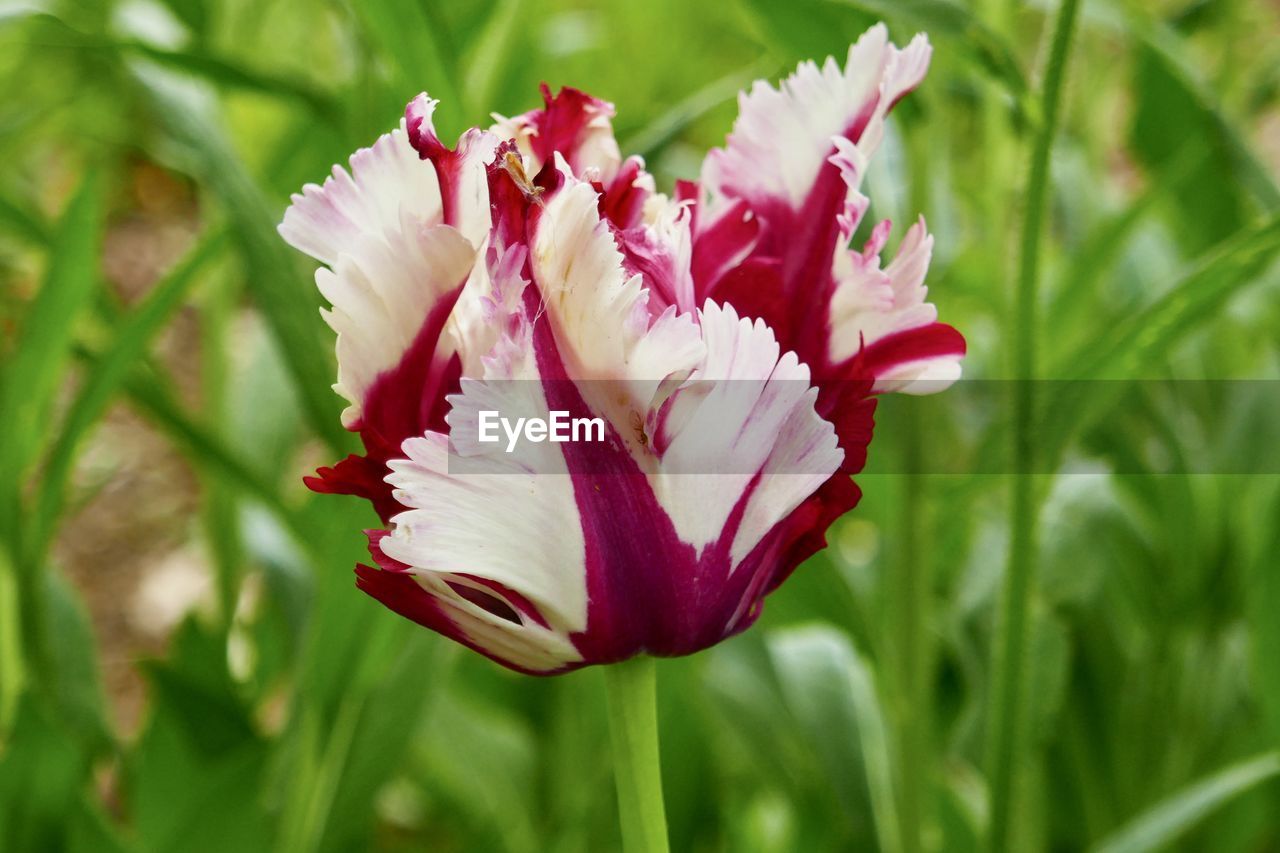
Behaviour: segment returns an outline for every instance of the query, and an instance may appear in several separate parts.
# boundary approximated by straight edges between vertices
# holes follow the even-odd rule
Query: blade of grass
[[[240,293],[239,281],[231,277],[225,277],[206,292],[201,309],[201,365],[202,419],[210,433],[225,441],[230,435],[227,423],[232,414],[228,405],[229,359],[230,347],[229,328]],[[238,514],[238,495],[223,479],[206,470],[202,472],[204,495],[202,512],[206,543],[214,558],[218,612],[224,624],[229,625],[234,611],[243,544]]]
[[[524,0],[502,0],[494,5],[477,41],[475,52],[467,70],[464,81],[471,108],[469,115],[495,102],[496,91],[506,64],[512,53],[511,48],[518,30]]]
[[[290,99],[304,105],[317,117],[337,127],[339,123],[340,111],[336,100],[306,80],[260,71],[246,66],[238,61],[230,61],[209,53],[194,51],[172,51],[135,41],[116,43],[115,47],[123,52],[134,54],[162,65],[198,76],[220,86]]]
[[[1215,317],[1230,298],[1255,281],[1280,254],[1280,217],[1276,217],[1258,227],[1229,239],[1208,252],[1160,299],[1112,327],[1109,333],[1080,347],[1056,366],[1054,374],[1080,382],[1065,382],[1056,388],[1044,419],[1041,440],[1044,464],[1053,464],[1077,432],[1092,423],[1114,403],[1116,395],[1124,393],[1129,378],[1140,377],[1154,367],[1157,361],[1210,317]]]
[[[92,174],[84,180],[60,222],[51,247],[48,273],[22,321],[18,342],[0,374],[0,413],[6,426],[5,440],[0,443],[0,471],[5,472],[0,519],[0,529],[9,529],[16,521],[21,479],[37,454],[49,411],[69,358],[76,322],[88,305],[96,282],[102,218],[102,190],[98,178]]]
[[[219,233],[202,239],[155,287],[142,304],[122,321],[112,342],[93,364],[67,414],[49,452],[37,495],[31,526],[34,532],[27,544],[28,562],[40,561],[53,535],[64,504],[67,483],[80,446],[115,397],[127,373],[147,350],[151,342],[182,302],[201,272],[226,246],[225,236]]]
[[[261,503],[277,517],[307,553],[315,557],[312,533],[299,513],[284,503],[276,488],[238,459],[238,455],[219,438],[211,434],[185,413],[175,400],[165,381],[154,372],[136,366],[122,384],[132,406],[154,424],[190,458],[218,474]],[[76,347],[76,357],[92,366],[98,357],[83,347]]]
[[[1068,378],[1097,379],[1128,377],[1150,364],[1152,358],[1168,351],[1169,347],[1222,307],[1226,300],[1259,276],[1280,250],[1280,216],[1277,216],[1218,245],[1199,259],[1190,271],[1159,300],[1111,328],[1102,339],[1083,346],[1060,364],[1062,374]]]
[[[1141,227],[1148,222],[1159,206],[1191,172],[1195,162],[1193,152],[1187,151],[1166,167],[1151,182],[1149,187],[1120,211],[1107,217],[1096,226],[1078,249],[1072,251],[1072,256],[1055,288],[1054,300],[1048,312],[1057,327],[1089,329],[1091,336],[1096,336],[1095,324],[1082,321],[1081,315],[1088,311],[1099,284],[1114,267]]]
[[[16,573],[8,548],[0,548],[0,747],[6,743],[15,720],[21,695],[26,685],[27,680],[21,632],[21,604],[19,600]]]
[[[1235,798],[1280,775],[1280,753],[1269,752],[1230,766],[1185,788],[1157,804],[1093,846],[1092,853],[1142,853],[1164,849],[1206,817]]]
[[[897,749],[899,822],[903,853],[918,853],[923,847],[921,832],[923,804],[929,790],[927,735],[929,728],[929,633],[931,582],[927,547],[920,541],[927,533],[924,464],[922,458],[925,451],[919,420],[905,417],[901,423],[900,443],[904,476],[900,478],[900,494],[896,533],[900,540],[886,584],[894,664],[889,680]]]
[[[894,795],[894,782],[890,755],[888,730],[877,691],[873,670],[855,650],[848,670],[849,680],[862,748],[864,766],[879,849],[885,853],[906,849],[903,845],[899,828],[903,823],[897,812]],[[914,834],[919,835],[918,826]]]
[[[38,678],[48,671],[43,615],[42,585],[37,575],[37,566],[24,563],[22,494],[24,478],[40,449],[49,413],[69,361],[77,321],[86,309],[97,281],[103,210],[103,191],[99,177],[92,172],[84,178],[59,223],[51,246],[48,272],[23,320],[17,344],[0,373],[0,419],[7,431],[0,445],[0,536],[9,552],[3,566],[12,577],[3,583],[17,595],[4,594],[3,603],[13,608],[0,614],[6,624],[20,626],[26,656]],[[0,677],[15,680],[0,689],[0,695],[11,695],[22,674],[18,669]]]
[[[1056,17],[1041,95],[1042,120],[1032,152],[1022,233],[1013,330],[1013,446],[1014,462],[1010,511],[1010,546],[992,647],[992,685],[988,710],[986,746],[992,817],[988,831],[988,848],[998,853],[1014,848],[1014,797],[1018,792],[1019,770],[1028,748],[1027,691],[1028,652],[1031,636],[1031,607],[1037,543],[1036,470],[1036,401],[1033,391],[1038,371],[1036,347],[1039,341],[1039,257],[1049,193],[1049,162],[1056,134],[1068,59],[1080,0],[1063,0]]]
[[[0,195],[0,223],[4,223],[8,231],[37,247],[46,247],[52,239],[49,226],[39,217],[5,196]]]
[[[174,139],[192,154],[192,168],[212,188],[226,212],[244,259],[248,288],[274,334],[296,384],[298,394],[313,430],[340,456],[352,439],[341,427],[337,412],[337,399],[331,392],[333,357],[321,342],[318,298],[313,288],[302,280],[295,257],[274,231],[278,213],[273,211],[218,126],[197,107],[199,93],[185,91],[161,69],[139,65],[137,75],[144,91],[153,101]]]
[[[645,157],[651,157],[665,147],[683,130],[708,112],[746,88],[752,81],[776,70],[774,62],[767,58],[762,58],[709,84],[664,112],[621,144],[621,150],[638,154]]]

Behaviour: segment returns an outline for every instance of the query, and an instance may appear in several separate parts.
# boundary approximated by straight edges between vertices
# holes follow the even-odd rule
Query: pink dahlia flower
[[[858,187],[892,106],[923,79],[931,51],[923,35],[899,50],[877,25],[850,49],[846,63],[802,64],[777,89],[761,81],[739,99],[741,113],[724,148],[709,152],[697,182],[680,182],[672,196],[659,194],[640,157],[622,158],[611,128],[612,105],[573,89],[543,90],[544,107],[465,133],[451,149],[432,126],[433,99],[414,98],[400,126],[294,198],[279,231],[289,243],[325,264],[315,275],[337,337],[338,391],[350,403],[342,417],[366,449],[307,479],[312,490],[363,496],[375,506],[384,528],[368,532],[372,564],[357,566],[358,586],[391,609],[521,672],[548,674],[637,655],[687,655],[741,631],[758,618],[764,597],[825,543],[825,531],[861,494],[850,477],[864,465],[877,393],[938,391],[957,378],[965,344],[959,332],[938,322],[923,285],[933,242],[921,220],[908,229],[892,262],[880,261],[890,223],[877,224],[861,251],[848,247],[868,205]],[[596,440],[542,441],[529,430],[522,450],[483,438],[486,417],[561,412],[599,425]]]

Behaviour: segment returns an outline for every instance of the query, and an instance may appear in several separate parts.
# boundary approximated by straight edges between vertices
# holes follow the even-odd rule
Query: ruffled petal
[[[852,403],[847,390],[832,391],[831,384],[871,379],[873,392],[937,390],[956,375],[964,341],[955,333],[944,343],[935,334],[924,347],[876,345],[879,340],[936,323],[937,311],[924,300],[923,278],[931,244],[921,225],[910,232],[897,261],[881,271],[878,256],[888,226],[877,229],[863,253],[850,253],[845,247],[869,206],[859,187],[869,161],[882,140],[885,117],[892,106],[923,79],[931,53],[927,38],[918,35],[904,50],[889,44],[884,26],[876,25],[851,47],[843,69],[832,59],[820,66],[803,62],[777,89],[761,82],[740,98],[740,115],[724,149],[711,151],[704,165],[695,218],[692,268],[696,294],[732,304],[745,316],[766,320],[786,349],[793,349],[813,370],[824,396],[840,396],[841,406],[824,399],[819,411],[832,411]],[[842,431],[842,443],[853,459],[853,448]],[[863,358],[854,358],[863,346],[875,348]]]
[[[334,389],[352,404],[343,412],[344,425],[355,430],[361,427],[366,399],[379,385],[380,377],[399,366],[424,332],[433,339],[426,344],[428,360],[444,355],[436,352],[440,329],[428,321],[433,313],[447,315],[475,260],[475,251],[471,243],[450,225],[438,225],[414,229],[410,224],[405,231],[389,232],[381,237],[365,235],[337,259],[333,269],[321,268],[316,273],[317,286],[333,307],[322,313],[337,335],[338,381]],[[405,394],[407,390],[383,388],[382,393]]]
[[[409,139],[406,122],[402,120],[398,129],[382,136],[369,148],[360,149],[350,159],[350,172],[336,165],[323,185],[307,184],[300,193],[294,194],[278,231],[288,243],[325,264],[335,265],[342,254],[349,254],[363,237],[399,233],[405,220],[423,224],[441,223],[441,196],[435,170],[429,164],[421,162]]]
[[[408,510],[394,517],[392,534],[381,542],[382,552],[422,573],[445,574],[462,573],[494,582],[517,592],[537,609],[537,620],[567,633],[585,628],[587,604],[583,563],[584,550],[571,483],[562,456],[553,452],[542,453],[533,471],[525,463],[526,457],[507,454],[496,444],[486,454],[467,457],[466,473],[451,473],[448,436],[429,432],[425,437],[407,440],[402,449],[408,458],[391,461],[388,481],[396,488],[395,497]],[[484,398],[483,388],[474,392]]]
[[[432,122],[432,117],[438,101],[422,93],[407,105],[404,124],[410,142],[422,159],[431,163],[438,180],[441,203],[441,221],[457,228],[476,246],[480,246],[488,232],[490,223],[489,200],[487,190],[487,167],[493,160],[500,140],[491,133],[473,128],[463,134],[455,149],[448,149],[439,139]]]
[[[545,82],[540,88],[544,101],[544,107],[510,118],[495,115],[491,132],[499,138],[514,140],[524,159],[524,166],[529,175],[536,174],[558,154],[563,157],[574,175],[585,180],[610,184],[618,173],[621,157],[612,129],[611,118],[616,113],[612,104],[570,87],[564,87],[554,97]]]
[[[875,379],[874,392],[930,393],[942,390],[960,376],[960,361],[965,353],[965,340],[951,328],[937,323],[937,308],[926,301],[928,289],[924,283],[934,242],[922,218],[907,231],[891,264],[881,269],[880,252],[888,235],[890,223],[886,220],[876,227],[862,252],[838,252],[832,269],[836,282],[831,308],[830,361],[844,363],[866,348],[862,366]]]
[[[745,493],[749,495],[729,551],[729,571],[777,524],[837,470],[843,457],[832,426],[815,412],[817,390],[811,386],[809,371],[792,353],[782,354],[774,335],[762,322],[740,319],[732,307],[708,302],[699,313],[707,357],[663,406],[652,443],[660,458],[654,480],[659,501],[672,518],[680,538],[700,551],[720,536]]]
[[[385,554],[381,547],[391,539],[387,531],[372,531],[370,535],[370,551],[378,567],[359,565],[356,569],[358,587],[393,611],[466,646],[509,668],[528,674],[548,675],[581,666],[581,656],[562,633],[539,622],[532,606],[512,590],[470,575],[420,571]]]

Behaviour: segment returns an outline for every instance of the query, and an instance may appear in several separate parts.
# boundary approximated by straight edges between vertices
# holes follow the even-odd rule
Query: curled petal
[[[965,340],[956,332],[938,333],[937,308],[926,301],[928,289],[924,283],[934,242],[922,218],[907,231],[892,262],[881,270],[879,255],[889,232],[889,221],[878,224],[862,253],[838,252],[832,269],[837,283],[831,306],[830,360],[837,363],[849,360],[863,348],[868,348],[863,367],[875,378],[875,392],[897,391],[928,393],[942,390],[960,375],[959,361],[965,353]]]
[[[492,581],[516,591],[536,608],[540,619],[558,629],[575,632],[585,627],[587,603],[582,568],[584,547],[579,533],[563,522],[576,516],[572,484],[562,461],[555,453],[542,454],[539,470],[529,470],[516,458],[500,452],[487,455],[465,475],[449,473],[449,439],[440,433],[428,433],[425,437],[406,440],[403,450],[408,458],[391,461],[388,480],[396,489],[396,498],[407,510],[393,519],[393,534],[382,542],[381,551],[423,573],[464,573]]]
[[[625,269],[631,274],[640,276],[650,295],[648,305],[651,311],[660,311],[673,305],[682,313],[695,310],[693,278],[691,268],[692,248],[690,226],[691,215],[687,205],[668,201],[662,197],[655,197],[645,221],[633,227],[616,231],[616,238],[623,255]]]
[[[370,533],[370,550],[378,567],[357,565],[357,587],[395,612],[456,641],[512,669],[528,674],[547,675],[581,666],[581,656],[562,633],[539,622],[533,607],[516,593],[498,584],[468,575],[417,570],[385,554],[383,547],[392,537],[384,531]]]
[[[834,391],[830,384],[865,378],[876,380],[873,390],[937,390],[943,379],[956,377],[964,343],[954,334],[945,347],[934,337],[925,348],[874,346],[880,338],[933,324],[937,311],[924,300],[923,278],[931,244],[922,225],[910,232],[897,262],[881,271],[878,257],[888,224],[875,230],[864,253],[852,254],[845,248],[869,205],[859,187],[868,162],[881,142],[887,111],[922,80],[932,52],[926,39],[919,35],[903,50],[889,43],[885,28],[878,24],[851,47],[843,69],[832,59],[821,66],[805,62],[777,88],[759,82],[740,101],[740,114],[725,149],[710,152],[704,165],[695,228],[692,266],[696,293],[733,304],[745,315],[764,319],[783,343],[812,368],[825,396],[837,396],[849,406],[848,390]],[[876,348],[864,358],[853,358],[863,345]],[[830,399],[818,407],[825,412],[840,408]]]
[[[436,225],[406,232],[393,232],[385,240],[370,236],[358,241],[349,254],[340,255],[333,269],[321,268],[316,273],[317,286],[333,307],[323,313],[327,322],[337,333],[338,381],[334,388],[351,403],[342,418],[346,427],[360,429],[366,400],[379,385],[380,377],[398,367],[415,349],[430,349],[417,357],[439,361],[438,344],[440,329],[474,263],[475,249],[457,230],[447,225]],[[418,339],[424,334],[432,339],[419,344]]]
[[[572,179],[564,170],[565,185],[534,212],[530,265],[538,299],[535,317],[545,317],[554,331],[556,348],[568,376],[577,379],[637,380],[642,386],[691,371],[704,353],[697,330],[689,316],[652,317],[648,307],[650,296],[640,275],[626,275],[622,256],[607,223],[601,218],[593,186]],[[655,323],[663,327],[664,347],[639,345]]]
[[[725,199],[741,198],[757,207],[779,202],[796,209],[808,199],[832,150],[832,139],[839,137],[859,144],[868,158],[879,143],[880,121],[894,103],[920,82],[927,67],[930,50],[927,39],[918,35],[904,51],[888,43],[886,28],[880,23],[866,32],[850,49],[843,70],[831,57],[821,66],[804,61],[777,89],[760,80],[739,99],[739,116],[726,148],[712,151],[703,166],[702,185],[712,196],[711,216]]]
[[[435,170],[429,164],[421,163],[410,141],[404,120],[398,128],[382,136],[369,148],[361,149],[350,157],[350,172],[337,165],[323,185],[307,184],[300,193],[295,194],[278,231],[289,244],[327,265],[335,265],[340,255],[350,253],[363,236],[400,233],[404,220],[428,225],[441,222],[441,196]]]
[[[661,455],[655,484],[660,502],[672,518],[682,539],[701,550],[721,534],[744,493],[750,495],[730,548],[730,564],[735,566],[761,539],[839,468],[842,457],[832,425],[816,414],[817,389],[811,387],[809,370],[791,353],[782,354],[772,331],[760,321],[741,320],[732,307],[708,302],[699,313],[707,357],[665,404],[653,444]]]
[[[618,171],[622,158],[612,130],[613,105],[574,88],[564,87],[554,97],[545,83],[540,87],[545,106],[511,118],[496,116],[491,132],[502,139],[514,139],[525,160],[525,167],[529,174],[536,174],[558,154],[564,158],[573,174],[583,179],[611,183]]]
[[[455,149],[449,149],[440,142],[432,123],[432,118],[437,102],[422,92],[406,107],[405,124],[409,140],[422,159],[431,163],[438,178],[442,221],[457,228],[477,247],[482,243],[488,231],[490,221],[486,174],[487,165],[492,162],[499,139],[492,134],[478,129],[471,129],[464,133]]]

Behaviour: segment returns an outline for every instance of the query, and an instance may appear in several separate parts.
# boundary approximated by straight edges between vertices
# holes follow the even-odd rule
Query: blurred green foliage
[[[536,105],[538,82],[576,85],[615,102],[623,151],[644,153],[662,185],[695,174],[701,155],[728,131],[739,87],[845,48],[870,22],[884,17],[899,43],[926,28],[937,49],[927,83],[898,109],[869,180],[873,219],[926,214],[939,241],[929,286],[945,318],[969,336],[968,377],[1009,378],[1012,273],[1050,4],[979,0],[741,0],[737,3],[369,0],[49,0],[0,4],[0,330],[0,535],[0,849],[18,851],[612,850],[618,845],[601,677],[594,670],[542,681],[513,675],[395,617],[353,590],[351,571],[374,515],[357,500],[307,494],[299,475],[354,445],[339,427],[331,348],[307,265],[273,233],[289,194],[395,124],[407,99],[424,88],[439,98],[442,136]],[[1026,706],[1031,732],[1019,759],[1013,831],[1017,850],[1280,850],[1280,476],[1199,474],[1244,469],[1279,446],[1280,10],[1265,0],[1096,0],[1086,4],[1072,53],[1042,258],[1041,379],[1268,379],[1227,407],[1210,392],[1177,396],[1175,383],[1045,387],[1040,429],[1049,470],[1089,471],[1041,476]],[[1007,553],[1009,476],[927,473],[992,467],[1010,442],[1003,416],[956,390],[942,397],[884,401],[861,506],[833,530],[832,544],[773,596],[759,627],[703,655],[660,663],[661,746],[674,850],[979,850],[990,810],[982,758],[996,599]],[[196,502],[158,516],[146,491],[114,497],[125,513],[166,520],[148,535],[198,547],[214,574],[212,609],[186,616],[159,654],[129,664],[146,679],[146,699],[136,726],[125,727],[99,651],[114,628],[91,620],[96,585],[70,582],[68,554],[91,555],[77,579],[109,573],[79,525],[114,472],[98,427],[121,406],[136,412],[195,476]],[[118,269],[142,250],[117,238],[139,220],[155,231],[178,222],[183,245],[164,273],[130,289]],[[183,369],[158,341],[195,334],[196,369]]]

